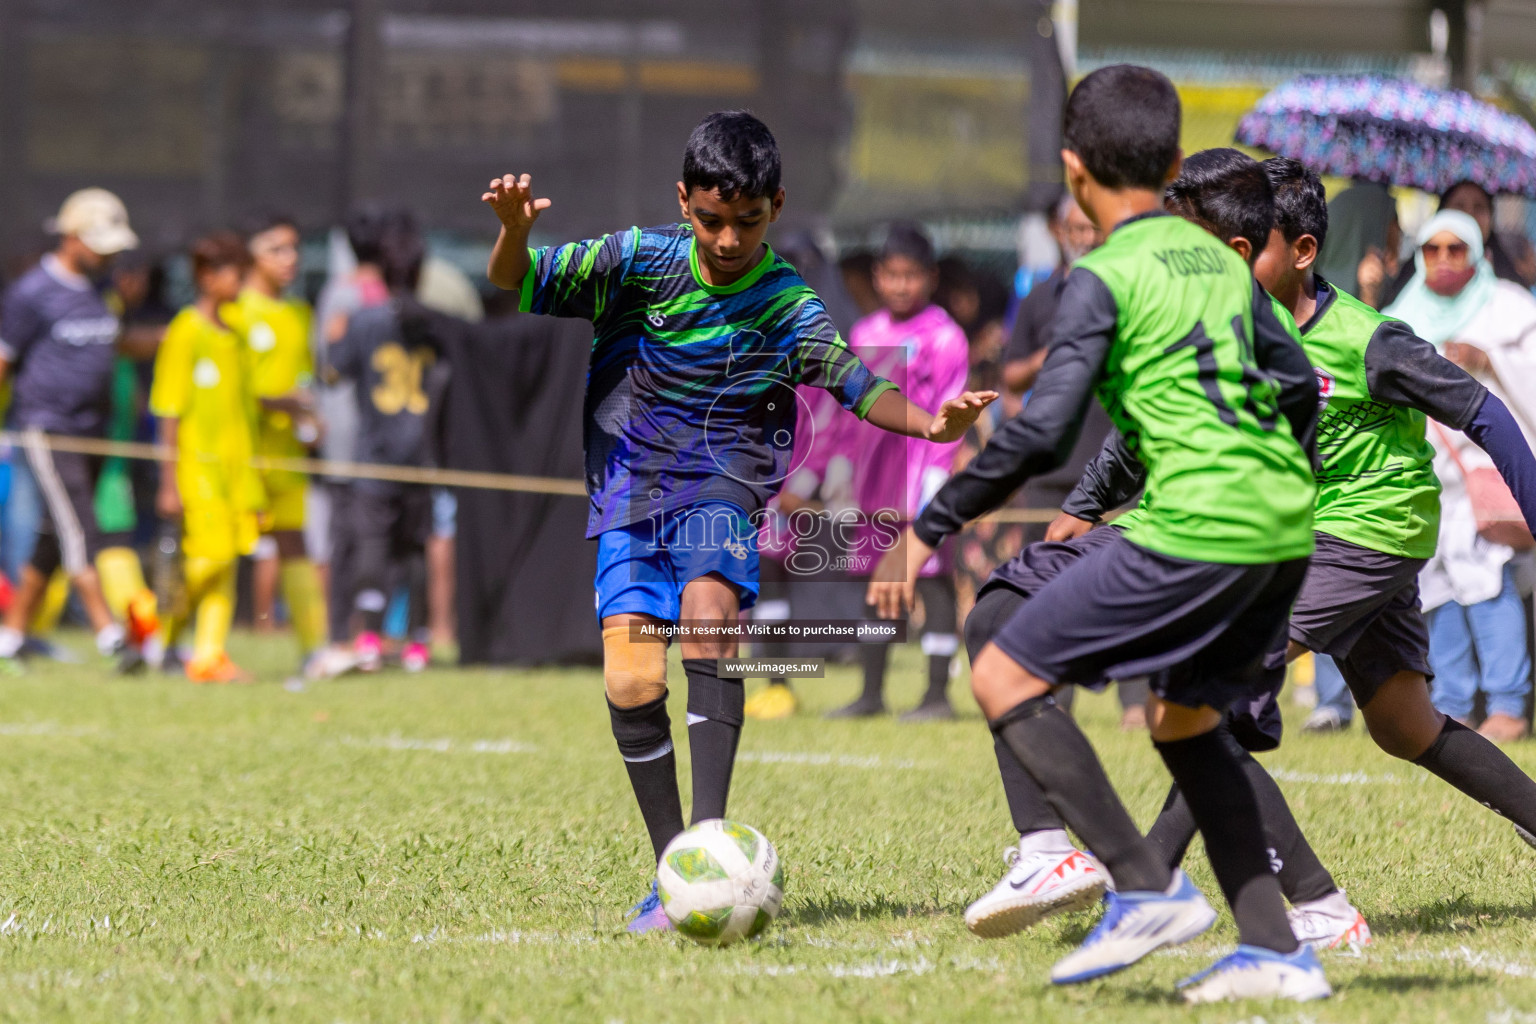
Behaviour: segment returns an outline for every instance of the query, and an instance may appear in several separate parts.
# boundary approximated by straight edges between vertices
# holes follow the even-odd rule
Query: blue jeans
[[[3,520],[0,524],[0,567],[13,582],[19,583],[21,569],[30,562],[36,542],[38,526],[42,515],[42,499],[37,482],[29,467],[23,449],[15,448],[10,461],[10,485],[3,511]]]
[[[1527,648],[1524,606],[1516,587],[1514,566],[1504,566],[1502,591],[1495,598],[1468,607],[1450,602],[1434,610],[1429,617],[1430,661],[1435,673],[1431,702],[1444,714],[1463,720],[1471,715],[1476,691],[1481,690],[1486,696],[1487,712],[1519,717],[1524,715],[1525,699],[1531,688],[1531,659]]]
[[[1347,723],[1352,721],[1355,708],[1351,693],[1342,674],[1331,657],[1321,654],[1314,654],[1315,676],[1315,685],[1318,701],[1317,708],[1333,708],[1339,715],[1341,721]]]

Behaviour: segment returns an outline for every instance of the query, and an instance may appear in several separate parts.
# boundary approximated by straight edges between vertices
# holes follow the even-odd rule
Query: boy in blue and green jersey
[[[1213,925],[1216,914],[1180,870],[1172,869],[1132,823],[1086,739],[1050,696],[1057,686],[1147,675],[1154,684],[1148,719],[1157,750],[1186,797],[1240,932],[1240,946],[1185,990],[1195,1002],[1255,995],[1311,1000],[1331,993],[1315,954],[1295,941],[1266,852],[1258,803],[1238,757],[1218,729],[1228,707],[1263,689],[1265,654],[1280,636],[1313,547],[1314,486],[1308,450],[1317,414],[1317,388],[1311,367],[1240,256],[1198,226],[1163,212],[1163,189],[1179,173],[1179,103],[1171,82],[1151,69],[1122,65],[1097,70],[1077,85],[1066,105],[1063,158],[1069,186],[1085,211],[1107,234],[1105,245],[1075,264],[1066,284],[1051,346],[1029,405],[935,496],[876,574],[870,597],[893,615],[910,601],[912,571],[944,536],[998,505],[1030,476],[1053,469],[1069,453],[1094,392],[1148,470],[1146,509],[1129,528],[1057,576],[1006,622],[973,663],[973,690],[996,735],[1105,866],[1115,884],[1098,927],[1051,972],[1057,984],[1083,981],[1125,968],[1156,948],[1189,940]]]
[[[497,178],[484,195],[502,223],[487,275],[498,287],[520,290],[523,311],[589,319],[595,331],[583,417],[590,538],[598,540],[597,614],[603,628],[605,685],[613,730],[657,857],[683,826],[667,708],[665,638],[654,627],[675,622],[691,631],[682,635],[692,765],[694,822],[723,817],[743,711],[742,682],[717,677],[717,658],[734,656],[737,644],[730,635],[702,635],[709,627],[731,627],[756,598],[758,587],[756,539],[763,509],[789,474],[797,415],[796,385],[825,387],[847,410],[889,431],[943,443],[959,438],[996,394],[966,392],[931,414],[909,403],[890,382],[873,375],[847,348],[816,295],[762,239],[785,203],[776,141],[763,123],[744,111],[706,116],[690,136],[677,195],[685,224],[629,231],[564,246],[528,249],[529,230],[551,200],[532,196],[528,175]],[[668,926],[653,885],[630,928],[636,931]]]

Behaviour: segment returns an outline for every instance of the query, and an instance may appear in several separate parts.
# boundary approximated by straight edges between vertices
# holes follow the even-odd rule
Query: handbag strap
[[[1441,439],[1443,447],[1465,480],[1469,479],[1469,474],[1467,469],[1460,457],[1455,443],[1445,429],[1438,421],[1431,419],[1427,420]]]

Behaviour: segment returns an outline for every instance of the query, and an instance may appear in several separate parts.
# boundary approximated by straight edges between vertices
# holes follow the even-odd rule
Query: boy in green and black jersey
[[[1215,914],[1181,871],[1171,869],[1130,820],[1082,733],[1050,698],[1057,685],[1152,675],[1155,694],[1148,714],[1155,744],[1201,826],[1212,865],[1239,925],[1241,945],[1185,993],[1195,1001],[1261,995],[1308,999],[1331,993],[1313,953],[1297,944],[1265,852],[1257,803],[1235,755],[1216,732],[1227,707],[1262,687],[1264,654],[1279,639],[1312,550],[1313,480],[1307,446],[1318,410],[1313,370],[1240,257],[1194,224],[1163,214],[1163,186],[1178,174],[1179,105],[1171,83],[1151,69],[1114,65],[1091,74],[1075,88],[1067,104],[1063,158],[1073,195],[1108,236],[1104,246],[1075,265],[1066,283],[1053,341],[1029,406],[935,496],[876,574],[870,597],[889,615],[908,605],[916,570],[941,538],[1002,502],[1029,476],[1053,469],[1069,452],[1094,391],[1148,470],[1146,512],[1129,529],[1061,574],[1006,623],[973,664],[973,691],[996,733],[1062,816],[1103,861],[1116,885],[1098,928],[1051,972],[1057,983],[1082,981],[1124,968],[1158,947],[1189,940],[1214,924]]]

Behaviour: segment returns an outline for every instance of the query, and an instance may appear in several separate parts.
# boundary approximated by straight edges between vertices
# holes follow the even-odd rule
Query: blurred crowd
[[[289,625],[298,645],[291,682],[377,668],[389,660],[418,671],[453,640],[454,496],[444,488],[344,471],[310,474],[307,458],[427,470],[439,463],[441,409],[449,371],[444,341],[458,323],[483,315],[479,294],[464,274],[428,256],[420,228],[407,210],[360,208],[336,236],[313,307],[299,288],[301,234],[292,219],[275,214],[197,239],[187,252],[156,261],[142,256],[124,204],[105,189],[86,189],[69,196],[51,224],[53,248],[14,268],[0,305],[0,352],[11,454],[0,473],[1,664],[14,668],[25,654],[70,656],[46,637],[67,606],[90,626],[99,651],[128,673],[146,667],[182,672],[194,682],[236,682],[251,677],[229,655],[227,641],[239,606],[258,632]],[[138,451],[102,443],[157,442],[171,454],[159,461],[127,458]]]

